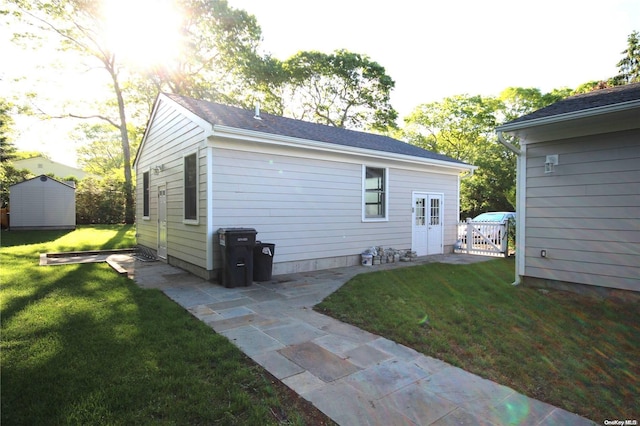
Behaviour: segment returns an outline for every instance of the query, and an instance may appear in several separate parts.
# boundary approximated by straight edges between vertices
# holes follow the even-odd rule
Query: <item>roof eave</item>
[[[300,147],[328,152],[356,155],[360,155],[375,158],[382,158],[414,163],[415,164],[431,165],[461,171],[473,171],[478,167],[464,163],[459,163],[413,156],[404,154],[400,154],[336,144],[269,133],[256,131],[221,125],[214,125],[213,135],[234,139],[245,140],[256,142],[265,142],[279,145]]]
[[[638,108],[640,108],[640,99],[593,108],[592,108],[544,117],[513,123],[507,123],[496,128],[497,132],[509,133],[524,129],[552,124],[579,119],[586,118]]]

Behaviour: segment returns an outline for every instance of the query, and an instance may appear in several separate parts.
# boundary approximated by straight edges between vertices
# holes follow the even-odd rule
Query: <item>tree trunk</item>
[[[132,177],[130,149],[127,127],[126,122],[125,105],[120,86],[119,86],[117,74],[112,67],[107,67],[113,80],[115,94],[117,98],[120,123],[119,128],[121,136],[124,165],[123,163],[125,182],[124,186],[125,198],[125,223],[130,224],[134,223],[135,219],[135,215]]]

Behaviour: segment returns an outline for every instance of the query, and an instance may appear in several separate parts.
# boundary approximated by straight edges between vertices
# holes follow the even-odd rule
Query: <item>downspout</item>
[[[524,224],[525,220],[525,213],[524,209],[525,201],[525,187],[526,177],[524,172],[525,170],[526,150],[517,147],[504,139],[503,132],[498,129],[497,136],[500,143],[517,155],[517,163],[516,174],[517,178],[516,185],[516,253],[515,276],[515,280],[511,285],[519,285],[521,282],[521,277],[524,270],[524,256],[525,228]]]
[[[213,191],[214,187],[213,182],[213,145],[209,142],[214,133],[213,128],[210,130],[205,130],[203,143],[203,147],[206,151],[206,174],[207,178],[206,185],[206,270],[210,275],[214,268],[214,253],[215,249],[214,240],[214,236],[217,231],[213,229],[214,222],[213,211]]]

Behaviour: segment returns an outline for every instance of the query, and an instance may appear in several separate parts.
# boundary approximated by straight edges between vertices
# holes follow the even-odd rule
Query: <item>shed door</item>
[[[158,187],[158,243],[157,254],[159,258],[166,259],[167,257],[167,217],[166,219],[167,212],[166,187],[163,185]]]
[[[438,254],[443,254],[443,229],[442,220],[443,196],[440,194],[435,194],[415,192],[413,196],[412,221],[412,249],[419,256]]]

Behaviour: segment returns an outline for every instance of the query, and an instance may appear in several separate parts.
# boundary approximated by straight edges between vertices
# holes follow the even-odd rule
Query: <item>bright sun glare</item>
[[[103,0],[103,8],[106,25],[106,39],[111,50],[122,59],[138,67],[150,66],[168,62],[177,57],[180,47],[180,13],[174,6],[174,2],[170,0]]]

